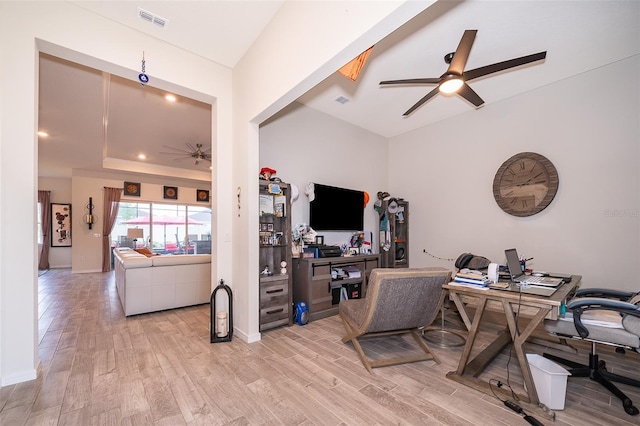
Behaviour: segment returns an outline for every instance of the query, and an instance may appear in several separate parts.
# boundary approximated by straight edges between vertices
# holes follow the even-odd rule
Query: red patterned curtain
[[[51,217],[50,196],[50,191],[38,190],[38,202],[41,206],[41,213],[40,217],[42,232],[42,246],[40,254],[38,268],[42,270],[49,269],[49,262],[48,258],[50,246]]]
[[[102,241],[102,271],[107,272],[111,270],[111,252],[110,235],[118,215],[119,205],[122,193],[122,188],[112,188],[104,187],[104,203]]]

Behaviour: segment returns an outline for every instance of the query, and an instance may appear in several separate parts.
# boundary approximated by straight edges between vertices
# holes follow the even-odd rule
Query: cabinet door
[[[323,265],[321,266],[314,266],[313,271],[313,275],[311,285],[311,304],[310,308],[311,312],[318,312],[332,307],[332,302],[331,283],[332,283],[330,267],[329,265]]]
[[[332,307],[331,279],[320,279],[312,281],[312,295],[311,306],[310,308],[312,312],[318,312],[322,310],[328,309]]]

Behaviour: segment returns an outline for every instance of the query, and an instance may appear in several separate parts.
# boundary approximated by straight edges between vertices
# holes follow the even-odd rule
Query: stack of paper
[[[349,278],[360,278],[361,276],[361,271],[356,266],[350,265],[345,267],[344,266],[344,271],[347,273]]]
[[[483,274],[458,272],[455,276],[454,279],[455,282],[470,284],[481,286],[487,286],[492,283],[487,276]]]

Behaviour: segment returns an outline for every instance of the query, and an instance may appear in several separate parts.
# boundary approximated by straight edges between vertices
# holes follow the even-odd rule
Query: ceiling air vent
[[[158,16],[150,12],[140,8],[138,8],[138,17],[142,20],[147,22],[152,23],[161,28],[165,28],[168,22],[168,20],[164,18]]]
[[[336,98],[335,101],[342,104],[345,104],[350,101],[350,99],[344,96],[340,96]]]

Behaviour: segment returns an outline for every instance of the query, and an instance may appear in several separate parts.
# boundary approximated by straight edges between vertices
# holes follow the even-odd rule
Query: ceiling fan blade
[[[463,77],[466,82],[467,81],[487,75],[533,62],[547,58],[546,57],[546,51],[537,53],[489,65],[463,72]]]
[[[187,159],[193,158],[189,155],[187,155],[185,156],[177,157],[172,159],[173,161],[177,161]],[[172,155],[176,155],[175,153]]]
[[[180,156],[182,155],[186,156],[190,156],[190,153],[186,152],[158,152],[159,154],[164,155]]]
[[[405,84],[439,84],[441,78],[417,78],[413,79],[392,80],[388,81],[381,81],[379,85]]]
[[[465,66],[473,44],[476,36],[477,30],[465,30],[465,31],[455,52],[451,62],[446,73],[450,73],[458,75],[462,75]]]
[[[439,92],[439,88],[435,88],[430,92],[422,98],[408,110],[403,114],[403,116],[407,116],[425,103]]]
[[[165,145],[161,145],[165,148],[170,149],[176,151],[170,154],[178,154],[183,153],[190,154],[190,151],[185,150],[178,148],[173,147]]]
[[[468,84],[464,83],[462,87],[456,92],[462,97],[471,103],[476,107],[480,106],[485,103],[479,96]]]

